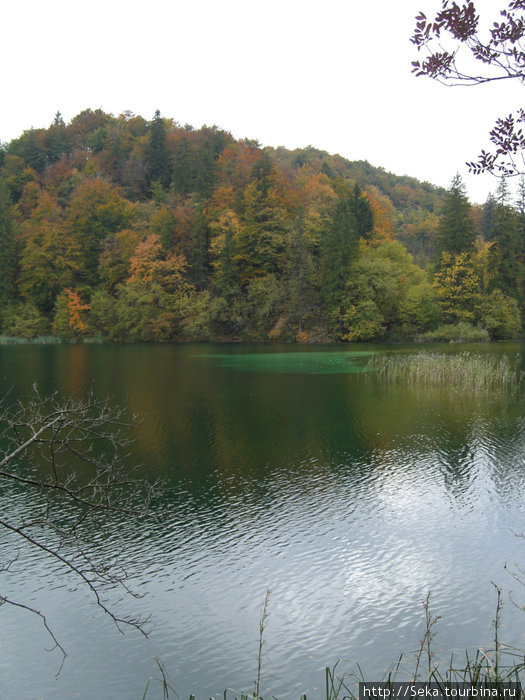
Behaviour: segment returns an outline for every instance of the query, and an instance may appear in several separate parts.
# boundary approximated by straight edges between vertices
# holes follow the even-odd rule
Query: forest
[[[525,181],[521,181],[517,201],[512,201],[505,178],[483,206],[471,205],[459,175],[454,176],[448,191],[406,176],[397,176],[362,161],[351,161],[310,147],[296,150],[262,147],[256,141],[236,139],[218,127],[182,125],[156,112],[151,121],[128,112],[116,117],[99,109],[86,109],[66,124],[58,112],[48,129],[32,129],[0,147],[0,325],[3,338],[128,341],[155,342],[196,341],[267,341],[318,342],[402,340],[501,339],[520,336],[525,294]]]

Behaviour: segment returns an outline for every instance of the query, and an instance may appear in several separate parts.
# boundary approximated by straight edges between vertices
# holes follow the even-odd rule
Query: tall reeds
[[[521,384],[525,373],[521,370],[519,356],[510,357],[506,354],[486,354],[465,352],[457,353],[433,353],[422,352],[411,354],[383,354],[372,357],[367,364],[367,370],[373,371],[376,376],[387,382],[397,382],[407,385],[431,385],[480,392],[499,390],[517,390]]]

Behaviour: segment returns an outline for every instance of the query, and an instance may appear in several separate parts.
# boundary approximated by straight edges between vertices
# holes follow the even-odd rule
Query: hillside
[[[217,127],[192,128],[156,114],[150,121],[129,112],[118,117],[88,108],[66,124],[58,113],[50,128],[29,130],[0,149],[0,298],[3,335],[27,337],[51,333],[68,339],[99,335],[107,339],[153,341],[234,339],[361,340],[411,336],[432,329],[443,317],[432,281],[418,264],[425,266],[436,258],[440,216],[446,205],[448,192],[412,178],[395,176],[364,161],[352,161],[308,147],[294,151],[261,147],[256,141],[238,140]],[[468,213],[480,231],[481,213]]]

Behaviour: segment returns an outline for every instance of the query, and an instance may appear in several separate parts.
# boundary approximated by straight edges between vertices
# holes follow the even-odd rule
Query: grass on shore
[[[71,339],[63,339],[57,336],[51,335],[45,335],[32,338],[25,338],[12,336],[0,335],[0,345],[49,345],[73,343],[80,342],[84,344],[96,344],[105,342],[102,336],[85,337],[78,341]]]

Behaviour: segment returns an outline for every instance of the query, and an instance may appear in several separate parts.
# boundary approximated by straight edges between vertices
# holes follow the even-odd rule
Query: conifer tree
[[[471,216],[471,206],[466,195],[465,186],[459,174],[456,174],[447,193],[437,234],[436,251],[439,258],[444,251],[456,255],[466,252],[473,252],[475,248],[475,229],[474,222]]]
[[[159,110],[156,110],[154,118],[150,124],[149,133],[149,141],[147,153],[148,169],[148,173],[150,182],[159,181],[164,188],[169,187],[170,181],[170,173],[169,158],[166,141],[166,132],[164,122]]]
[[[494,221],[494,209],[496,204],[496,200],[493,194],[489,193],[483,208],[483,213],[481,223],[481,233],[484,240],[488,241],[492,240],[492,236]]]
[[[316,295],[314,280],[314,262],[312,252],[312,246],[307,236],[304,210],[300,210],[290,231],[290,260],[288,276],[289,299],[288,306],[290,313],[296,324],[298,332],[302,333],[304,320],[315,309]]]
[[[505,294],[514,298],[519,297],[519,286],[523,271],[523,266],[521,260],[522,254],[517,215],[515,211],[510,205],[510,198],[508,186],[505,178],[502,178],[497,190],[493,221],[493,239],[495,243],[494,250],[497,257],[497,274],[493,283],[493,288],[498,288]]]
[[[372,231],[374,224],[374,220],[372,207],[367,197],[363,195],[362,191],[357,182],[349,199],[349,200],[355,214],[357,226],[357,232],[360,238],[367,238]]]
[[[354,193],[340,197],[335,209],[332,222],[321,243],[321,268],[322,294],[326,310],[331,319],[334,327],[340,325],[340,307],[348,278],[350,262],[357,256],[359,248],[359,225],[356,210]]]

